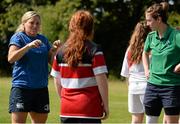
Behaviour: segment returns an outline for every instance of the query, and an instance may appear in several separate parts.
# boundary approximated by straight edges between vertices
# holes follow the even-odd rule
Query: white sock
[[[146,115],[146,124],[157,124],[158,122],[158,120],[159,116],[154,116]]]

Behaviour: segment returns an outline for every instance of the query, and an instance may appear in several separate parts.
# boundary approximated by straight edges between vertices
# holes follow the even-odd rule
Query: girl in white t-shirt
[[[144,71],[144,68],[142,62],[142,54],[146,37],[150,30],[149,27],[146,26],[145,22],[141,21],[136,24],[136,25],[130,40],[129,45],[126,51],[123,63],[121,72],[121,76],[128,78],[128,109],[129,111],[132,115],[132,122],[130,123],[141,123],[143,122],[144,114],[144,109],[143,102],[145,90],[147,82]]]

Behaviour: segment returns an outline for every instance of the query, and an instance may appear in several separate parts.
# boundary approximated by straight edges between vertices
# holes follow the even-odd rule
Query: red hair
[[[129,44],[128,53],[129,51],[128,56],[129,63],[135,63],[137,64],[141,62],[142,58],[142,54],[144,47],[144,43],[148,33],[150,32],[150,28],[146,25],[146,23],[142,21],[143,22],[138,22],[136,25],[130,40]]]
[[[82,60],[82,57],[84,49],[84,42],[87,41],[91,40],[93,33],[94,22],[93,17],[90,13],[90,12],[84,10],[80,10],[75,13],[74,14],[71,18],[69,25],[69,36],[65,44],[64,55],[64,59],[67,64],[72,67],[76,67]]]

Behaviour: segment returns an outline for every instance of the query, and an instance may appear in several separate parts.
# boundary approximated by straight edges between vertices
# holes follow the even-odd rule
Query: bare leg
[[[139,123],[143,123],[143,121],[144,113],[139,113],[137,114],[132,114],[132,122],[130,123],[134,124]]]
[[[175,123],[173,124],[178,124],[179,119],[179,115],[165,115],[166,120],[166,124],[170,124]]]
[[[11,119],[12,123],[25,123],[26,122],[27,114],[29,113],[25,112],[14,112],[12,113],[11,114]]]
[[[42,113],[30,112],[30,115],[32,123],[46,123],[47,117],[48,117],[48,113]]]

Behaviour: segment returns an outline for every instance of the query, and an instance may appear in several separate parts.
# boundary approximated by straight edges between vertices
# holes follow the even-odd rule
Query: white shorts
[[[128,111],[131,113],[144,113],[145,109],[144,111],[143,99],[144,101],[144,94],[128,94]]]

